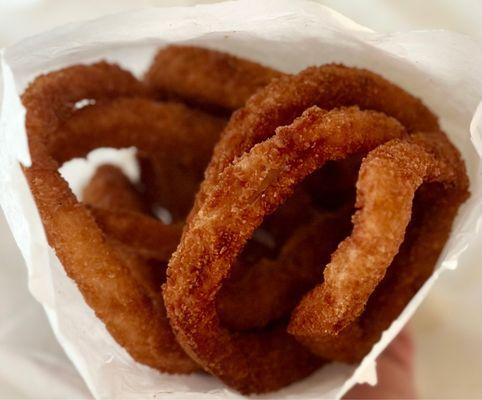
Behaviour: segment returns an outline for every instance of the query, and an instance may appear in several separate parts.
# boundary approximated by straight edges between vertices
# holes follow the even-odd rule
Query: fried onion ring
[[[443,186],[442,197],[453,197],[458,205],[466,194],[467,186],[463,165],[457,153],[446,139],[438,137],[437,149],[426,138],[426,134],[412,136],[412,140],[392,141],[373,150],[362,163],[357,184],[357,213],[353,216],[354,226],[352,234],[339,245],[330,262],[325,269],[323,284],[315,288],[306,295],[293,313],[288,331],[296,336],[301,336],[303,344],[309,343],[309,337],[315,338],[315,342],[325,335],[335,336],[361,315],[370,296],[385,275],[386,269],[397,254],[412,214],[412,205],[416,190],[424,183],[438,183]],[[452,221],[454,213],[449,213],[440,221],[436,222],[442,226],[451,226],[445,220]],[[443,146],[441,140],[446,142]]]
[[[190,104],[213,110],[233,111],[243,106],[248,98],[259,89],[265,86],[273,79],[285,75],[280,72],[251,61],[221,52],[200,47],[171,45],[159,51],[145,76],[145,82],[161,98],[180,100]]]
[[[27,110],[26,124],[32,163],[30,167],[24,169],[42,219],[49,243],[54,249],[67,273],[77,284],[87,303],[104,323],[111,334],[137,361],[166,372],[180,373],[193,371],[199,368],[179,347],[172,333],[162,305],[156,304],[145,294],[142,287],[132,276],[128,268],[119,256],[113,252],[89,210],[80,204],[58,171],[58,165],[72,157],[83,156],[93,148],[100,146],[139,146],[143,141],[135,136],[143,132],[121,129],[113,134],[108,120],[101,119],[108,127],[104,136],[100,131],[78,130],[79,138],[74,134],[76,129],[65,129],[65,125],[72,121],[79,114],[88,113],[91,108],[106,107],[121,96],[133,97],[145,95],[145,87],[129,73],[116,66],[102,62],[88,66],[74,66],[38,77],[27,89],[21,98]],[[96,104],[79,109],[75,104],[86,100]],[[155,135],[144,132],[143,140],[152,141]],[[116,114],[115,118],[123,118],[124,114]],[[154,121],[150,112],[148,121]],[[138,102],[148,102],[141,98]]]
[[[171,45],[158,51],[144,78],[146,84],[157,98],[178,100],[190,105],[228,116],[234,110],[244,105],[245,101],[255,92],[269,83],[273,79],[284,75],[282,73],[254,62],[225,53],[200,47],[190,46]],[[147,197],[152,204],[166,207],[164,199],[167,185],[174,181],[181,180],[186,177],[177,175],[166,176],[165,169],[165,163],[154,163],[139,154],[139,161],[141,169],[141,181],[146,189]],[[192,203],[187,207],[182,207],[182,213],[170,209],[176,219],[183,219],[189,210]],[[182,197],[192,199],[190,185],[184,185],[187,189]],[[205,163],[200,171],[203,172],[209,160],[214,141]],[[202,174],[196,183],[200,183],[202,179]],[[172,167],[166,171],[176,171]]]
[[[453,195],[446,197],[447,192],[438,184],[426,184],[418,189],[415,199],[411,221],[407,229],[404,242],[383,279],[368,300],[364,312],[352,323],[335,335],[296,336],[298,340],[307,345],[316,354],[327,359],[351,363],[359,363],[389,326],[431,274],[442,249],[450,233],[452,222],[460,203],[465,196],[455,199]]]
[[[157,307],[163,308],[163,300],[160,287],[165,280],[165,272],[168,259],[177,245],[180,235],[180,228],[173,242],[170,233],[165,230],[171,228],[148,216],[145,202],[135,186],[124,174],[121,169],[112,165],[106,164],[99,167],[83,191],[82,199],[83,203],[89,205],[96,221],[107,236],[108,243],[128,267],[133,277],[143,288],[145,293]]]
[[[52,155],[60,164],[75,157],[81,157],[97,147],[126,147],[135,145],[141,158],[155,169],[156,179],[149,187],[148,200],[155,205],[159,205],[168,209],[176,219],[181,219],[192,206],[193,199],[203,175],[203,171],[211,156],[212,150],[225,124],[225,120],[187,107],[179,103],[160,103],[141,98],[119,98],[104,104],[99,104],[79,110],[67,121],[57,134],[46,139]]]
[[[164,372],[187,373],[203,368],[242,393],[261,393],[278,389],[307,376],[327,360],[359,362],[431,273],[450,231],[456,212],[468,194],[468,181],[461,156],[438,126],[437,119],[421,101],[373,72],[334,64],[309,68],[296,75],[287,75],[265,66],[217,51],[187,46],[170,46],[158,52],[142,83],[119,67],[103,62],[87,66],[75,66],[39,76],[21,96],[27,111],[26,125],[32,164],[24,170],[43,221],[48,241],[89,305],[121,346],[136,360]],[[57,170],[61,164],[101,146],[119,148],[136,146],[142,181],[135,187],[117,167],[100,167],[84,191],[84,203],[79,202]],[[164,207],[172,214],[174,224],[165,224],[154,217],[156,207]],[[225,117],[234,111],[227,125]],[[349,221],[354,202],[356,211]]]
[[[221,326],[215,300],[223,281],[229,274],[231,266],[247,240],[266,215],[274,211],[292,192],[296,184],[328,160],[340,159],[360,152],[367,152],[383,142],[405,135],[405,129],[394,119],[372,111],[361,111],[356,108],[327,111],[312,106],[289,126],[278,128],[274,136],[257,145],[223,170],[205,200],[184,231],[180,244],[170,260],[164,292],[164,297],[169,318],[179,342],[188,354],[207,370],[243,393],[264,392],[282,387],[307,375],[320,365],[321,361],[312,357],[301,347],[295,345],[282,329],[253,334],[233,333]]]
[[[301,299],[302,295],[316,284],[321,282],[322,272],[320,266],[328,263],[330,254],[336,249],[338,244],[349,232],[351,225],[349,220],[346,216],[346,212],[316,213],[310,221],[297,228],[282,247],[276,259],[262,258],[254,265],[237,265],[229,278],[219,291],[217,299],[217,308],[221,321],[230,328],[236,330],[244,330],[263,327],[286,316]]]
[[[270,259],[262,247],[256,249],[250,248],[236,268],[241,273],[231,277],[219,294],[217,304],[222,321],[232,329],[243,330],[263,327],[286,316],[300,300],[302,295],[320,281],[322,273],[318,265],[325,265],[329,260],[329,256],[339,241],[347,234],[350,225],[345,213],[316,213],[306,222],[298,215],[309,210],[304,194],[300,192],[284,205],[276,217],[276,221],[270,221],[269,226],[278,241],[290,231],[282,222],[291,225],[296,224],[295,218],[303,222],[284,243],[277,259]],[[182,228],[182,224],[167,225],[149,216],[144,210],[142,196],[119,168],[107,164],[99,167],[89,183],[84,189],[83,202],[89,205],[96,221],[118,250],[124,250],[124,260],[135,276],[152,291],[156,284],[160,287],[158,263],[152,263],[152,259],[162,263],[168,261],[178,244]],[[262,257],[256,260],[256,255]]]
[[[82,201],[86,204],[106,210],[123,210],[144,213],[150,213],[149,206],[148,206],[135,186],[123,172],[120,168],[109,164],[104,164],[98,167],[88,184],[84,188],[82,194]]]
[[[179,241],[182,229],[182,223],[167,225],[150,215],[149,208],[142,195],[118,167],[106,164],[99,167],[83,191],[82,198],[83,203],[88,205],[97,223],[109,238],[122,243],[132,251],[145,258],[167,263],[172,253],[176,248]]]
[[[234,113],[220,140],[215,147],[212,159],[206,170],[205,178],[196,197],[195,203],[190,215],[194,216],[210,189],[216,182],[221,171],[233,161],[257,143],[273,135],[276,128],[290,123],[309,107],[316,105],[324,109],[331,109],[336,107],[357,105],[362,109],[369,109],[382,112],[397,119],[411,133],[417,131],[426,132],[439,131],[437,119],[418,99],[376,74],[366,70],[331,64],[318,67],[310,67],[296,75],[283,77],[272,82],[250,98],[245,107]]]

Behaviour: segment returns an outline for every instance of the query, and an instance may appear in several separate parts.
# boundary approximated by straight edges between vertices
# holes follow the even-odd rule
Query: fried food
[[[170,260],[164,290],[164,299],[171,324],[181,345],[206,370],[217,376],[229,385],[244,393],[264,392],[277,389],[308,375],[321,364],[321,360],[312,356],[287,335],[284,328],[264,331],[260,333],[232,333],[220,324],[215,298],[243,246],[266,215],[274,211],[291,193],[298,182],[329,159],[336,160],[359,152],[368,151],[387,140],[405,135],[405,129],[394,119],[372,111],[361,111],[357,108],[337,109],[328,112],[313,106],[290,125],[278,128],[275,135],[254,147],[222,171],[215,186],[209,189],[207,197],[184,231],[180,244]]]
[[[212,149],[225,124],[225,120],[200,111],[191,109],[180,103],[156,102],[146,98],[117,98],[107,102],[80,109],[66,121],[56,134],[48,137],[46,143],[54,158],[60,163],[76,157],[81,157],[97,147],[114,147],[119,148],[133,146],[137,147],[139,157],[155,171],[155,178],[149,186],[145,185],[146,199],[150,207],[159,206],[167,208],[175,219],[181,219],[190,209],[205,167],[211,157]]]
[[[359,362],[428,278],[447,239],[457,210],[468,194],[468,182],[463,161],[438,124],[436,116],[418,99],[373,72],[334,64],[308,68],[294,76],[225,53],[189,46],[170,46],[158,52],[142,83],[121,68],[104,62],[86,66],[75,66],[38,77],[21,97],[27,110],[26,122],[32,165],[24,169],[51,244],[69,276],[76,282],[85,299],[115,339],[136,360],[164,372],[187,373],[202,369],[243,393],[262,393],[280,388],[305,377],[328,361]],[[57,170],[61,164],[101,146],[119,148],[135,146],[141,172],[140,183],[132,183],[117,166],[101,165],[84,190],[82,203],[77,200]],[[172,224],[164,223],[155,216],[162,209],[172,216]]]
[[[235,330],[245,330],[261,328],[288,316],[303,294],[321,280],[322,272],[319,266],[327,263],[330,255],[340,241],[348,232],[350,225],[346,213],[308,213],[310,209],[302,191],[288,202],[267,226],[277,242],[284,239],[278,260],[272,259],[264,246],[247,246],[236,269],[240,274],[233,274],[223,287],[217,299],[217,306],[223,323]],[[180,223],[166,225],[149,215],[144,208],[142,195],[118,167],[102,164],[84,189],[82,200],[89,205],[97,223],[118,251],[124,251],[123,256],[135,278],[151,290],[157,286],[157,295],[161,295],[159,288],[163,282],[160,273],[179,243],[182,227]],[[303,221],[291,236],[284,237],[291,231],[282,223],[295,224],[294,218]],[[303,210],[310,218],[304,221],[298,216]]]
[[[211,116],[176,103],[156,103],[146,97],[146,89],[129,74],[114,66],[103,63],[90,66],[76,66],[38,78],[29,88],[22,99],[28,111],[27,124],[33,164],[26,172],[43,219],[49,239],[70,276],[76,281],[86,300],[104,322],[113,336],[139,361],[167,372],[189,372],[198,368],[175,343],[166,318],[162,302],[156,298],[149,267],[146,262],[166,262],[179,239],[181,225],[164,225],[159,221],[132,212],[144,210],[153,205],[148,202],[131,199],[116,208],[133,208],[137,210],[112,210],[113,199],[89,199],[98,207],[85,209],[79,206],[67,185],[56,171],[59,165],[72,158],[84,156],[94,148],[136,146],[144,159],[160,167],[156,174],[156,182],[162,187],[163,203],[175,216],[185,214],[192,200],[203,170],[209,159],[213,145],[225,123],[224,119]],[[100,300],[97,294],[102,285],[101,276],[116,276],[115,285],[120,285],[124,292],[115,293],[113,284],[110,299],[108,290]],[[65,213],[56,214],[52,208],[57,195],[64,200]],[[60,221],[69,222],[71,215],[78,229],[59,229]],[[97,263],[98,269],[88,273],[83,272],[85,262]],[[117,318],[108,311],[110,307],[120,310]],[[86,240],[77,249],[73,249],[75,240]],[[117,182],[119,191],[126,187],[126,182]],[[104,233],[109,236],[108,243],[103,243]],[[179,179],[184,185],[173,185]],[[83,108],[78,106],[82,102],[87,103]],[[50,196],[45,191],[54,189]]]
[[[167,225],[153,217],[141,214],[137,212],[117,210],[107,210],[100,208],[89,208],[97,223],[101,229],[111,237],[136,250],[137,253],[160,261],[167,262],[178,244],[182,231],[182,224],[179,223]]]
[[[274,81],[249,99],[245,107],[234,113],[215,149],[180,243],[169,264],[164,292],[167,311],[178,340],[185,350],[207,370],[243,393],[262,392],[281,387],[299,378],[298,360],[306,367],[305,356],[299,353],[300,359],[285,351],[279,357],[279,351],[265,343],[263,335],[233,334],[221,325],[214,300],[243,246],[265,216],[272,212],[293,190],[295,185],[327,161],[359,156],[394,138],[400,138],[386,146],[407,154],[399,160],[386,155],[385,164],[376,159],[359,174],[357,204],[360,209],[355,215],[353,232],[337,249],[324,275],[330,279],[310,292],[293,313],[289,331],[318,355],[327,356],[311,343],[328,334],[334,335],[360,317],[370,296],[383,278],[403,242],[406,228],[410,221],[412,202],[416,189],[425,182],[440,182],[453,202],[451,207],[456,210],[466,195],[467,185],[464,168],[459,156],[438,126],[437,119],[421,102],[398,87],[369,71],[335,65],[309,68],[295,76],[284,77]],[[388,320],[385,315],[370,333],[371,338],[350,343],[364,355],[385,327]],[[334,287],[321,302],[312,295],[328,285]],[[429,260],[433,263],[439,248],[432,248]],[[354,104],[380,113],[345,107]],[[399,298],[392,298],[392,304],[404,304]],[[273,363],[269,373],[264,361]],[[448,213],[447,220],[452,221],[454,214]],[[330,337],[336,349],[337,339]],[[344,267],[333,268],[338,263]],[[331,351],[332,359],[338,357]],[[390,184],[392,177],[397,184]]]
[[[156,306],[161,308],[165,314],[160,286],[165,280],[165,272],[168,260],[178,243],[182,227],[166,225],[149,216],[148,208],[141,194],[135,186],[124,174],[120,168],[107,164],[98,167],[90,181],[83,190],[82,201],[91,207],[91,211],[97,223],[105,234],[108,244],[129,269],[133,277],[142,287],[145,293]]]
[[[160,370],[174,373],[191,372],[199,368],[179,347],[171,331],[162,303],[155,303],[145,293],[142,286],[132,275],[123,258],[113,251],[88,208],[79,203],[58,171],[59,164],[73,157],[83,156],[93,148],[100,146],[140,146],[144,143],[142,139],[153,141],[155,136],[145,131],[139,131],[126,128],[112,131],[112,120],[103,113],[97,114],[100,120],[94,121],[84,118],[76,124],[76,117],[98,107],[106,108],[119,105],[117,98],[143,96],[146,92],[144,86],[129,73],[116,66],[105,63],[99,63],[89,66],[74,66],[38,77],[25,91],[22,100],[27,110],[26,124],[32,163],[25,172],[40,213],[48,239],[68,274],[77,284],[85,300],[103,322],[116,341],[124,347],[135,360]],[[100,130],[91,131],[89,124],[93,122],[106,124],[105,136]],[[76,105],[85,100],[97,104],[79,109]],[[127,99],[134,102],[149,103],[146,99]],[[123,114],[115,113],[114,119],[124,118]],[[64,125],[70,123],[69,129]]]
[[[158,52],[145,76],[145,81],[158,97],[179,100],[209,110],[231,112],[243,106],[248,98],[259,89],[267,85],[271,80],[284,75],[280,72],[254,62],[225,53],[200,47],[171,45]]]
[[[225,130],[222,138],[215,147],[212,159],[206,170],[205,178],[196,196],[196,200],[190,215],[195,214],[211,186],[215,184],[221,171],[235,159],[258,143],[272,136],[276,128],[290,123],[309,107],[316,105],[324,109],[329,109],[345,106],[357,105],[362,109],[379,111],[397,119],[410,133],[417,131],[425,132],[439,131],[437,119],[418,99],[378,75],[366,70],[346,67],[341,65],[330,64],[318,67],[311,67],[294,76],[286,76],[276,80],[251,97],[245,107],[234,113]]]
[[[88,184],[83,188],[82,198],[83,202],[92,206],[106,210],[120,210],[137,212],[142,213],[150,213],[149,206],[145,201],[135,186],[123,172],[120,168],[109,164],[105,164],[98,167]]]
[[[287,316],[301,299],[302,295],[316,284],[321,282],[323,270],[319,267],[328,263],[330,255],[336,248],[338,244],[349,232],[351,226],[350,221],[345,212],[333,212],[331,213],[316,213],[309,222],[303,224],[293,232],[281,249],[276,259],[264,257],[253,265],[237,265],[228,280],[224,283],[217,296],[217,308],[221,321],[231,329],[238,330],[246,330],[256,328],[262,328]]]
[[[172,45],[159,50],[144,77],[145,84],[157,98],[180,101],[189,105],[229,117],[230,113],[243,105],[251,95],[274,79],[283,75],[282,73],[254,62],[225,53],[200,47]],[[205,162],[198,170],[201,174],[188,183],[180,168],[166,168],[166,162],[154,162],[140,154],[139,161],[141,172],[141,181],[145,189],[148,200],[154,205],[168,208],[176,220],[183,220],[190,209],[193,203],[177,205],[165,200],[166,196],[179,199],[189,199],[192,203],[193,195],[192,187],[197,188],[202,179],[204,170],[209,160],[215,142],[209,140],[204,143],[200,140],[200,148],[196,151],[206,155]],[[165,189],[177,181],[187,182],[182,186],[186,188],[185,193],[176,195]],[[171,171],[179,171],[180,177]],[[193,166],[185,169],[193,170]],[[218,140],[219,134],[213,139]]]
[[[416,192],[411,220],[406,232],[405,239],[397,255],[388,269],[385,276],[368,300],[364,312],[352,323],[335,335],[314,335],[305,337],[300,334],[297,339],[309,346],[313,352],[327,359],[350,363],[360,362],[379,339],[383,331],[386,330],[432,273],[434,266],[449,235],[451,228],[451,223],[463,198],[446,197],[446,191],[441,185],[426,183]]]
[[[182,232],[182,223],[166,225],[151,215],[149,208],[142,195],[135,186],[123,173],[119,168],[108,164],[100,166],[84,189],[82,197],[83,203],[90,206],[90,210],[100,228],[110,239],[121,243],[131,251],[144,258],[166,263],[177,246]]]
[[[443,137],[438,137],[437,152],[433,140],[427,140],[425,134],[418,134],[408,140],[392,141],[373,150],[362,163],[357,184],[357,211],[353,218],[354,226],[352,234],[339,245],[330,262],[325,269],[323,283],[305,295],[301,302],[293,313],[288,331],[293,334],[302,338],[302,342],[309,345],[310,338],[314,338],[316,353],[325,356],[324,351],[316,351],[320,346],[320,339],[327,336],[333,339],[361,315],[370,296],[383,278],[387,268],[397,254],[404,239],[406,229],[412,214],[412,203],[417,189],[424,183],[439,184],[442,190],[441,197],[453,199],[449,204],[459,204],[466,194],[467,183],[464,178],[465,172],[459,156],[447,140],[442,144]],[[447,235],[446,228],[438,233],[442,240],[433,240],[434,254],[439,253]],[[443,215],[436,215],[442,220],[433,222],[438,226],[451,226],[446,222],[453,219],[453,211]],[[429,203],[424,206],[432,208]]]

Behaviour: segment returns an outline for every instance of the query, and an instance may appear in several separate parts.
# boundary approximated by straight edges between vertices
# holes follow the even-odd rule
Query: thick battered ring
[[[171,45],[158,52],[145,76],[145,82],[153,91],[158,98],[180,100],[189,104],[213,111],[229,113],[243,106],[248,98],[259,89],[267,85],[271,80],[283,76],[283,73],[251,61],[222,52],[199,47]]]
[[[307,375],[320,365],[321,361],[314,358],[293,342],[283,329],[253,333],[232,333],[221,325],[216,308],[215,298],[234,261],[245,243],[266,215],[274,211],[292,192],[296,184],[328,160],[340,159],[356,153],[367,152],[390,139],[405,136],[405,129],[394,119],[372,111],[361,111],[357,108],[337,109],[328,112],[313,106],[289,126],[278,128],[274,136],[257,145],[223,170],[201,206],[184,231],[179,247],[170,260],[164,294],[168,315],[179,342],[189,355],[207,370],[243,393],[262,392],[278,389]]]
[[[377,110],[395,118],[407,129],[408,133],[417,132],[440,132],[437,119],[421,101],[375,73],[362,69],[346,67],[342,65],[331,64],[318,67],[310,67],[296,75],[282,77],[273,81],[250,98],[245,107],[234,113],[223,133],[221,140],[216,144],[212,158],[205,172],[205,179],[202,183],[190,215],[195,214],[202,203],[207,193],[216,182],[221,171],[235,159],[258,143],[273,135],[277,127],[289,124],[309,107],[316,105],[324,109],[331,109],[337,107],[356,105],[363,109]]]
[[[23,96],[32,164],[25,172],[39,209],[49,241],[67,271],[111,334],[137,360],[165,372],[192,372],[200,366],[244,393],[272,391],[307,375],[324,362],[318,357],[351,362],[360,360],[429,275],[448,236],[456,211],[467,195],[468,182],[461,157],[438,126],[435,116],[417,99],[374,73],[337,64],[310,68],[293,77],[224,53],[191,47],[172,46],[160,52],[145,78],[146,86],[120,68],[106,63],[71,67],[37,78]],[[339,191],[351,199],[350,183],[361,156],[368,154],[359,173],[353,231],[338,247],[324,272],[324,281],[308,292],[292,313],[287,332],[281,318],[289,312],[303,293],[319,280],[326,257],[348,228],[342,214],[313,213],[315,221],[297,220],[295,229],[288,232],[274,218],[272,234],[282,237],[277,258],[265,260],[262,245],[245,260],[242,251],[255,229],[292,194],[295,187],[329,160],[341,160],[348,171]],[[79,203],[57,171],[61,163],[101,147],[138,147],[145,197],[120,176],[113,176],[121,198],[91,197],[89,206]],[[240,107],[255,93],[243,108],[234,113],[215,149],[178,248],[170,262],[163,296],[176,338],[172,333],[158,284],[163,281],[164,265],[176,244],[212,148],[226,120],[174,103],[156,103],[149,96],[177,100],[224,115]],[[152,206],[167,207],[177,223],[168,226],[152,217]],[[271,280],[275,294],[253,300],[249,295]],[[302,182],[312,197],[323,177]],[[323,232],[340,221],[331,238],[316,235],[317,228]],[[316,246],[301,256],[297,250],[302,244]],[[237,329],[264,328],[256,331],[232,332],[224,324]],[[213,69],[221,72],[217,80],[209,77]],[[302,203],[285,213],[290,219]],[[289,297],[290,301],[276,304],[276,300]],[[260,305],[262,312],[246,309]],[[232,294],[240,290],[239,302]]]
[[[325,269],[323,283],[308,293],[293,312],[288,331],[301,339],[303,343],[309,344],[311,337],[316,342],[327,336],[336,336],[361,315],[371,294],[382,280],[388,267],[399,251],[412,215],[412,204],[417,189],[424,183],[438,183],[443,187],[442,197],[450,198],[455,205],[450,208],[455,210],[467,194],[467,182],[462,162],[457,153],[447,140],[442,137],[424,134],[414,134],[410,140],[392,141],[373,150],[362,163],[357,184],[357,211],[353,217],[354,225],[352,234],[340,244]],[[454,216],[453,212],[449,212],[445,217],[435,222],[441,226],[449,226]],[[433,245],[437,248],[442,241],[437,240]],[[446,233],[441,233],[442,238],[446,238]]]
[[[142,98],[122,99],[118,97],[137,97],[146,95],[145,87],[130,74],[116,66],[105,63],[99,63],[89,66],[74,66],[39,77],[28,88],[22,98],[27,111],[26,121],[32,164],[25,172],[40,213],[50,245],[54,248],[68,275],[76,282],[86,301],[95,311],[115,339],[138,361],[163,371],[176,373],[189,372],[198,369],[197,365],[184,353],[175,340],[161,304],[153,302],[134,278],[118,253],[112,251],[89,209],[79,203],[64,180],[57,171],[59,164],[73,157],[85,156],[90,149],[101,146],[118,147],[136,146],[141,149],[159,142],[157,124],[161,123],[163,136],[162,145],[166,144],[168,138],[179,138],[179,126],[163,124],[150,113],[153,109],[167,107],[170,111],[183,106],[158,104]],[[94,109],[117,109],[121,104],[125,106],[122,113],[115,112],[114,119],[125,118],[113,135],[112,126],[116,124],[106,114],[93,112],[100,118],[95,124],[105,123],[105,130],[89,131],[88,126],[93,121],[79,115],[88,114]],[[141,122],[151,124],[146,131],[131,129],[128,125],[130,118],[139,118],[139,114],[128,111],[137,104],[137,113],[146,106],[147,116]],[[197,114],[203,120],[212,120],[212,126],[219,126],[213,117]],[[78,109],[79,101],[96,104]],[[185,108],[191,122],[195,112]]]
[[[53,156],[60,163],[75,157],[79,157],[98,147],[117,147],[136,146],[144,167],[148,164],[155,174],[156,179],[150,182],[148,200],[151,205],[159,205],[168,209],[176,220],[181,220],[192,206],[194,196],[202,179],[204,169],[210,159],[214,145],[225,125],[225,120],[188,107],[180,103],[156,102],[146,98],[120,98],[79,110],[69,119],[64,124],[56,135],[46,139]]]
[[[327,263],[332,252],[349,231],[350,225],[347,212],[317,212],[310,216],[309,222],[299,225],[284,243],[276,260],[268,257],[263,247],[256,248],[253,260],[253,249],[249,249],[246,255],[235,268],[239,273],[232,276],[219,293],[217,300],[217,306],[222,322],[234,330],[245,330],[264,327],[281,319],[286,318],[305,292],[321,281],[323,271],[318,267]],[[149,215],[141,194],[118,167],[107,165],[100,166],[84,190],[82,201],[89,205],[96,221],[111,242],[120,251],[124,250],[124,258],[134,276],[152,292],[163,283],[163,268],[178,245],[182,229],[182,223],[167,225]],[[290,200],[297,201],[295,205],[288,204],[288,209],[275,216],[292,225],[291,212],[301,213],[310,210],[302,199],[305,195],[301,191],[298,196],[293,196]],[[277,221],[273,221],[277,229],[285,230]],[[275,236],[280,236],[287,233],[274,230]]]

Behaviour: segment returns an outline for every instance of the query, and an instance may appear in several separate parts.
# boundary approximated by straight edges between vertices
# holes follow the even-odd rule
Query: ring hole
[[[80,200],[82,199],[82,192],[84,188],[89,182],[99,166],[105,164],[110,164],[119,167],[132,183],[137,183],[139,179],[139,167],[136,158],[137,149],[134,147],[120,149],[110,148],[99,148],[89,152],[85,158],[75,158],[64,163],[59,169],[60,174],[68,183],[75,196]]]
[[[233,331],[256,331],[260,329],[271,329],[287,322],[292,311],[304,294],[322,281],[324,266],[329,262],[331,254],[352,229],[351,217],[355,198],[355,185],[361,156],[356,159],[333,163],[317,171],[307,179],[298,185],[294,192],[273,214],[266,217],[261,225],[247,242],[232,268],[230,275],[225,281],[217,296],[217,310],[223,325]],[[331,182],[343,181],[336,186]]]
[[[77,111],[85,107],[94,105],[96,104],[96,100],[94,99],[83,99],[78,101],[74,104],[73,108]]]

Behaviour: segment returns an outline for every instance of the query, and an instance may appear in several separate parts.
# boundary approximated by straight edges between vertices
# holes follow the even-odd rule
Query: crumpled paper
[[[482,193],[481,156],[482,152],[482,54],[480,45],[463,35],[442,31],[423,31],[388,34],[378,34],[321,5],[307,1],[277,0],[262,1],[244,0],[208,5],[180,8],[153,8],[114,15],[87,22],[71,24],[25,40],[0,52],[0,203],[27,265],[30,291],[45,309],[55,335],[96,398],[184,398],[221,399],[241,397],[214,378],[199,374],[188,376],[166,375],[136,363],[110,336],[102,323],[85,303],[74,282],[67,277],[59,261],[47,243],[40,219],[19,163],[29,165],[30,161],[24,125],[25,112],[18,97],[37,74],[76,63],[87,63],[102,59],[117,62],[139,75],[145,69],[156,49],[168,43],[189,43],[218,49],[259,61],[287,72],[296,72],[309,65],[337,62],[374,70],[418,96],[439,116],[442,125],[464,156],[471,182],[471,197],[462,208],[436,270],[359,366],[349,366],[336,363],[330,364],[306,379],[265,398],[303,399],[312,398],[339,398],[356,383],[376,383],[376,358],[397,334],[414,312],[442,271],[463,266],[481,235]],[[87,178],[71,171],[68,175],[72,186],[77,188]]]

